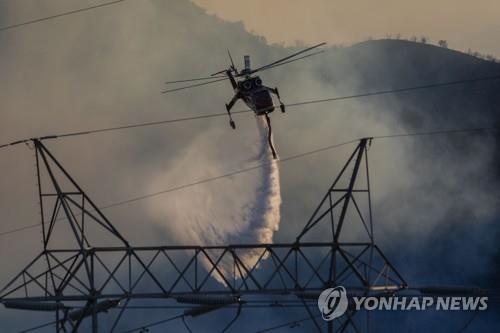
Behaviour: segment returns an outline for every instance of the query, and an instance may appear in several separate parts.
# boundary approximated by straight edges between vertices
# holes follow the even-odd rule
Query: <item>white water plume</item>
[[[178,243],[188,245],[215,245],[273,243],[273,234],[279,229],[281,200],[278,162],[274,160],[268,141],[268,129],[265,117],[256,116],[257,133],[244,129],[228,135],[235,135],[235,142],[227,142],[227,132],[215,132],[196,140],[176,165],[160,180],[156,180],[154,184],[167,182],[174,185],[180,179],[204,179],[220,175],[227,171],[243,169],[257,165],[263,166],[250,172],[179,191],[162,199],[161,203],[157,199],[152,204],[153,214],[163,216],[162,224],[168,223],[168,228]],[[246,250],[237,253],[246,267],[253,268],[263,251]],[[233,272],[233,264],[229,256],[221,261],[218,266],[224,274]],[[212,267],[208,260],[202,260],[209,271]],[[219,273],[212,273],[213,277],[222,283]],[[215,262],[217,253],[211,253]]]

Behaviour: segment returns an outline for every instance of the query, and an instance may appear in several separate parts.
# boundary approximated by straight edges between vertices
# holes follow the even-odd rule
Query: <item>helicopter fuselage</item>
[[[259,76],[244,75],[244,79],[237,81],[229,69],[226,73],[230,80],[235,92],[233,100],[230,104],[231,108],[236,99],[240,99],[257,115],[262,115],[270,113],[274,111],[274,103],[271,94],[271,89],[263,85]]]
[[[274,103],[270,93],[270,89],[262,85],[262,80],[257,76],[255,77],[248,77],[243,80],[237,82],[236,90],[240,97],[248,107],[254,111],[256,115],[262,115],[270,113],[274,111]]]

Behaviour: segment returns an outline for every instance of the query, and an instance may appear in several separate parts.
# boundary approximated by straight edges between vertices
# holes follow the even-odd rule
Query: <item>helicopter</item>
[[[174,84],[198,81],[203,82],[162,91],[162,93],[167,93],[192,88],[226,80],[229,80],[234,91],[232,99],[225,105],[229,120],[229,124],[232,129],[236,129],[236,124],[232,118],[231,111],[233,107],[238,100],[242,100],[257,116],[264,116],[268,126],[268,142],[274,159],[276,159],[277,155],[272,142],[272,132],[269,114],[274,111],[276,107],[271,94],[275,95],[279,103],[279,108],[283,114],[285,111],[285,105],[282,101],[277,87],[273,88],[264,85],[262,80],[256,73],[322,53],[323,50],[297,57],[327,44],[323,42],[290,55],[255,69],[251,69],[250,56],[245,54],[244,59],[244,67],[240,72],[236,67],[230,52],[228,51],[230,66],[226,69],[214,73],[207,77],[164,82],[167,84]]]

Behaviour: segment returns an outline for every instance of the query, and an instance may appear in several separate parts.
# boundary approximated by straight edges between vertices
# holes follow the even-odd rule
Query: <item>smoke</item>
[[[247,33],[241,23],[226,23],[183,0],[130,2],[1,34],[3,46],[0,67],[5,79],[0,84],[2,143],[25,137],[221,112],[230,96],[230,85],[222,83],[169,95],[160,94],[165,80],[207,75],[227,64],[226,48],[230,47],[238,66],[243,54],[251,54],[254,64],[265,64],[297,50],[268,44],[261,38]],[[255,122],[247,115],[235,115],[237,130],[232,130],[222,117],[48,142],[49,147],[98,205],[105,205],[269,162],[264,168],[109,209],[104,212],[133,245],[219,244],[293,241],[353,147],[340,148],[279,165],[270,159],[262,118]],[[498,174],[492,161],[496,144],[479,137],[476,145],[469,136],[454,136],[444,140],[437,137],[376,141],[369,153],[377,241],[406,279],[413,282],[421,277],[438,278],[420,269],[429,258],[437,258],[444,272],[457,257],[462,261],[453,268],[481,265],[478,254],[485,258],[490,254],[470,248],[476,244],[488,245],[497,254],[496,243],[485,242],[479,233],[469,232],[459,244],[467,244],[468,256],[458,256],[451,245],[440,255],[433,252],[441,238],[430,239],[439,225],[454,229],[457,220],[491,234],[491,224],[483,223],[498,215]],[[479,127],[498,119],[498,86],[485,91],[466,87],[311,105],[288,109],[287,114],[274,114],[273,129],[282,156],[288,156],[364,136],[448,128]],[[277,85],[286,104],[319,98],[490,75],[498,69],[453,51],[398,41],[379,41],[346,48],[332,48],[320,56],[261,73],[266,85]],[[39,222],[32,153],[19,147],[4,151],[0,160],[2,231]],[[40,234],[34,228],[1,239],[0,253],[10,253],[2,259],[1,281],[7,281],[40,250]],[[69,1],[54,0],[40,8],[24,2],[2,3],[3,25],[68,9]],[[23,320],[0,308],[0,320],[7,331],[18,331]],[[256,253],[246,252],[245,262],[252,264]],[[286,223],[278,232],[280,213]],[[284,204],[280,211],[280,182]],[[446,284],[450,270],[441,276]],[[412,260],[421,251],[421,261]]]
[[[178,178],[181,173],[192,172],[185,166],[196,164],[195,160],[210,161],[201,173],[209,177],[223,174],[224,165],[232,160],[235,165],[231,170],[236,170],[250,166],[263,165],[248,175],[243,175],[244,180],[223,179],[181,192],[167,198],[159,199],[166,201],[160,205],[157,201],[151,205],[152,216],[159,214],[163,217],[157,220],[170,231],[181,244],[208,245],[272,243],[274,234],[279,228],[281,203],[279,170],[277,162],[273,157],[268,141],[268,129],[266,121],[262,116],[255,116],[256,128],[251,131],[243,126],[242,133],[235,132],[235,144],[224,142],[223,137],[213,133],[211,141],[197,140],[195,144],[202,147],[197,150],[188,148],[178,164],[165,172],[161,179],[156,179],[154,183],[169,181]],[[249,251],[237,253],[247,267],[253,267],[260,256],[262,251]],[[230,263],[222,261],[219,266],[226,272],[232,270]],[[211,266],[208,261],[204,263],[209,270]],[[218,275],[213,276],[221,282]],[[227,152],[222,155],[220,151]]]

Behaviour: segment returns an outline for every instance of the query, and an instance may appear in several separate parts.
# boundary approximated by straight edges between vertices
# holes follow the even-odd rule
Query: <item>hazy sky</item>
[[[0,143],[36,136],[226,112],[224,106],[234,93],[227,82],[166,95],[164,81],[208,75],[228,65],[226,49],[231,48],[237,66],[241,66],[243,54],[251,54],[253,64],[264,64],[289,54],[295,49],[266,44],[264,40],[245,31],[242,24],[228,22],[207,14],[188,0],[131,0],[118,4],[0,32]],[[489,171],[495,145],[487,138],[463,141],[456,137],[456,141],[426,137],[410,140],[376,140],[370,150],[370,168],[377,243],[410,283],[480,284],[478,276],[494,277],[489,260],[499,252],[495,236],[498,212],[498,177]],[[235,115],[237,130],[230,129],[227,118],[222,117],[46,141],[49,148],[99,207],[255,166],[255,143],[258,133],[252,114]],[[362,12],[347,3],[341,6],[319,1],[288,2],[280,9],[280,1],[231,1],[222,9],[224,2],[211,1],[211,8],[232,21],[249,18],[245,25],[270,41],[352,43],[367,36],[382,37],[388,32],[448,39],[452,47],[486,50],[495,47],[494,7],[469,10],[448,2],[440,8],[430,4],[403,10],[403,6],[382,1]],[[443,90],[289,107],[286,113],[275,112],[271,115],[278,154],[284,158],[360,137],[447,128],[481,127],[492,123],[496,110],[488,113],[486,101],[498,106],[496,89],[489,99],[466,94],[446,94],[456,90]],[[330,48],[322,55],[262,73],[262,78],[268,86],[278,86],[285,104],[390,88],[490,74],[494,64],[432,46],[410,43],[377,41],[344,48]],[[256,170],[104,210],[117,229],[134,245],[200,244],[199,231],[215,236],[243,230],[238,236],[252,235],[240,215],[257,196],[264,177]],[[282,199],[280,228],[273,235],[275,243],[294,241],[355,144],[282,162],[279,169]],[[0,150],[0,232],[28,226],[40,221],[33,152],[23,144]],[[30,228],[0,237],[0,288],[42,250],[40,229]],[[0,27],[103,2],[104,0],[0,0]],[[302,309],[286,311],[278,307],[258,314],[244,312],[234,331],[248,332],[251,325],[258,329],[308,315]],[[53,319],[52,313],[30,314],[0,307],[0,330],[8,333]],[[226,312],[190,321],[195,332],[212,331],[227,322],[233,313]],[[165,318],[163,312],[139,311],[124,314],[123,328]],[[426,332],[417,317],[402,320],[404,327]],[[157,330],[186,331],[179,320]],[[111,325],[111,317],[102,316],[100,325]],[[447,316],[440,324],[461,324]],[[478,38],[480,31],[490,29],[489,38]],[[447,6],[455,9],[454,17],[445,15]],[[469,26],[471,33],[455,30],[458,26]],[[451,24],[438,28],[443,16]],[[356,235],[350,222],[344,230]],[[101,241],[101,235],[94,233],[91,240]],[[246,109],[239,101],[234,110]],[[67,233],[57,239],[66,242]]]
[[[296,41],[303,41],[307,43],[314,43],[320,41],[349,44],[371,37],[377,38],[384,37],[388,34],[400,34],[404,37],[426,36],[434,43],[441,39],[447,40],[451,48],[465,50],[469,48],[482,53],[500,56],[500,46],[497,41],[500,31],[500,2],[496,0],[465,1],[461,0],[442,0],[436,1],[428,0],[414,1],[380,0],[376,1],[316,0],[305,1],[295,0],[262,0],[244,1],[222,0],[192,0],[205,8],[211,13],[231,21],[243,21],[247,29],[265,37],[270,42],[292,44]]]

